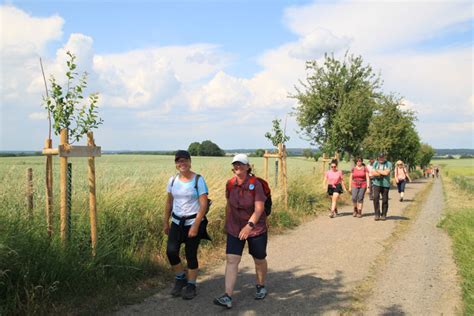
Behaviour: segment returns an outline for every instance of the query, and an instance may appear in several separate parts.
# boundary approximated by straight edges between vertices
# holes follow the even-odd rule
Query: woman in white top
[[[178,150],[175,156],[176,169],[180,172],[177,175],[170,178],[168,183],[167,190],[168,194],[165,206],[163,229],[165,234],[168,235],[167,248],[167,256],[170,263],[175,274],[175,285],[170,294],[174,297],[181,296],[185,299],[193,299],[196,295],[196,282],[198,270],[197,250],[201,239],[210,239],[206,232],[207,220],[205,216],[208,206],[208,189],[203,177],[191,171],[191,157],[188,151]],[[188,268],[186,276],[179,255],[181,243],[185,243],[185,252]],[[170,225],[170,216],[172,220]]]

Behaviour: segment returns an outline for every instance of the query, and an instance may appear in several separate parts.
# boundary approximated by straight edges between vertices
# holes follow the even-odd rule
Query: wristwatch
[[[250,220],[247,224],[253,229],[255,226],[256,225],[252,222]]]

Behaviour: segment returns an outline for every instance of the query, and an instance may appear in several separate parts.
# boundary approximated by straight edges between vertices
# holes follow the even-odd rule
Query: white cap
[[[232,163],[239,162],[243,164],[249,164],[249,160],[247,155],[243,154],[239,154],[235,155],[232,161]]]

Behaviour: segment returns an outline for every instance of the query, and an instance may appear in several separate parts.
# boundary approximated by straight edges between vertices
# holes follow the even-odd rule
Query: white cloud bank
[[[289,97],[298,81],[305,78],[305,60],[322,58],[325,52],[333,52],[341,56],[348,48],[353,53],[362,55],[365,60],[382,73],[386,90],[398,92],[407,99],[407,106],[418,112],[419,120],[418,128],[423,139],[437,147],[472,147],[473,81],[472,43],[467,47],[446,47],[440,50],[420,51],[407,48],[465,25],[472,17],[472,5],[466,2],[379,2],[342,1],[335,3],[318,3],[288,8],[284,14],[284,21],[299,39],[267,50],[257,57],[261,70],[249,78],[239,78],[226,72],[226,67],[235,61],[236,54],[222,51],[218,44],[198,43],[181,46],[156,47],[106,55],[95,53],[93,37],[78,33],[68,35],[68,40],[52,58],[45,58],[46,71],[57,76],[64,74],[65,52],[70,50],[76,53],[80,71],[87,70],[90,74],[90,87],[101,92],[100,103],[106,122],[100,133],[111,148],[129,148],[135,144],[137,135],[144,137],[136,148],[148,149],[184,147],[198,137],[211,138],[225,148],[266,146],[266,140],[256,140],[254,135],[261,135],[270,128],[270,121],[276,117],[283,118],[296,102]],[[13,148],[4,135],[11,133],[24,118],[33,123],[42,117],[37,112],[44,88],[37,57],[45,53],[46,45],[61,39],[64,21],[61,17],[37,18],[11,6],[0,6],[2,23],[21,24],[22,28],[3,27],[0,50],[2,55],[1,70],[2,131],[0,149]],[[431,133],[433,122],[443,127],[450,138]],[[15,142],[24,144],[22,148],[30,148],[43,141],[33,142],[26,137]],[[292,133],[294,146],[306,146]],[[120,144],[114,138],[120,128]],[[295,121],[291,119],[289,125],[295,129]],[[235,131],[239,131],[241,139],[235,137]]]

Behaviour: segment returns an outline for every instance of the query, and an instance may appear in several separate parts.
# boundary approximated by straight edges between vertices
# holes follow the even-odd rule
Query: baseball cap
[[[385,158],[385,153],[382,152],[378,154],[378,158]]]
[[[191,157],[188,151],[184,150],[178,150],[175,154],[175,162],[181,158],[190,159],[191,159]]]
[[[249,160],[247,155],[243,154],[239,154],[235,155],[232,161],[232,163],[239,162],[243,164],[249,164]]]

